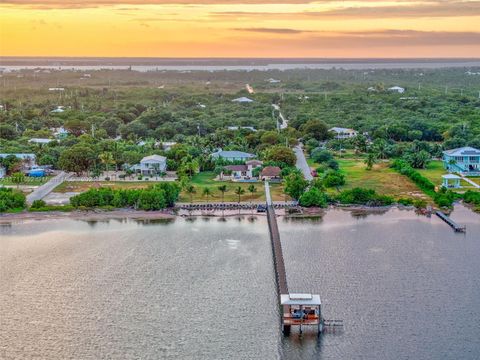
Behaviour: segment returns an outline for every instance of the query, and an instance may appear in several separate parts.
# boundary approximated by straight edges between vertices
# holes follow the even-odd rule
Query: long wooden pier
[[[436,211],[435,214],[453,228],[455,232],[465,232],[466,230],[466,226],[462,226],[458,224],[449,217],[444,213],[441,211]]]
[[[282,249],[274,205],[271,199],[269,184],[268,182],[265,182],[265,189],[266,199],[267,213],[268,225],[269,227],[273,253],[274,267],[277,285],[279,295],[284,294],[288,294],[288,287]]]

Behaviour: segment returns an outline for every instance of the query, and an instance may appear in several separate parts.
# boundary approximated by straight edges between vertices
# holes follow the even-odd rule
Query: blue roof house
[[[226,151],[220,150],[210,155],[214,160],[222,158],[221,159],[232,162],[238,161],[245,162],[254,158],[255,158],[255,155],[253,154],[248,153],[239,151]]]
[[[445,169],[451,172],[458,172],[468,176],[480,176],[480,150],[472,147],[464,147],[448,150],[443,152],[443,161]]]

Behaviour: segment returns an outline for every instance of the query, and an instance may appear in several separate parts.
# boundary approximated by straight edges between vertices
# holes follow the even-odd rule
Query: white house
[[[6,168],[2,166],[0,166],[0,179],[5,177],[6,175]]]
[[[232,173],[232,177],[234,180],[238,180],[246,178],[249,179],[253,178],[253,170],[262,166],[263,162],[258,160],[250,160],[245,163],[245,165],[231,165],[225,166],[225,169],[231,172]],[[220,177],[223,178],[223,172]]]
[[[401,87],[397,86],[394,86],[389,88],[388,87],[388,91],[392,92],[396,92],[401,94],[405,92],[405,89]]]
[[[143,158],[140,162],[140,164],[135,165],[130,168],[132,170],[140,173],[143,175],[155,175],[162,172],[165,172],[167,167],[167,161],[166,157],[158,155],[151,155]]]
[[[248,153],[239,151],[226,151],[220,150],[210,155],[214,160],[219,159],[221,159],[232,162],[236,161],[240,161],[245,162],[254,158],[255,158],[255,155],[253,154]]]
[[[63,91],[66,89],[59,87],[53,87],[48,89],[50,91]]]
[[[249,130],[253,132],[258,132],[256,131],[258,130],[251,126],[240,126],[242,127],[236,126],[228,126],[227,129],[231,131],[236,131],[240,129],[244,129]]]
[[[39,138],[31,138],[31,139],[27,141],[31,143],[42,144],[47,144],[53,141],[53,139]]]
[[[36,165],[36,158],[35,154],[31,153],[0,153],[0,158],[5,158],[11,155],[15,156],[16,158],[21,160],[24,168],[28,168]]]
[[[332,127],[334,128],[329,129],[329,133],[330,132],[334,133],[334,138],[337,139],[346,139],[351,138],[357,136],[358,132],[352,129],[346,128],[336,127]]]
[[[254,101],[254,100],[251,99],[246,97],[241,97],[239,98],[233,99],[232,102],[243,103],[250,103]]]

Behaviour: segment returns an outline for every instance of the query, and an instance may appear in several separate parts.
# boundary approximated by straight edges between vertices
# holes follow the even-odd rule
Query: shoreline
[[[99,220],[122,219],[145,220],[165,220],[179,218],[210,217],[260,216],[265,216],[265,213],[259,213],[248,210],[219,210],[207,211],[201,210],[193,211],[169,209],[161,211],[148,211],[129,209],[106,210],[98,209],[94,210],[52,211],[36,212],[28,211],[24,211],[16,213],[4,213],[0,214],[0,224],[8,224],[14,222],[33,220],[37,221],[44,220],[69,219],[91,221]],[[296,218],[323,217],[328,210],[343,210],[359,214],[382,214],[394,208],[402,210],[417,210],[413,207],[401,206],[393,205],[381,207],[372,207],[357,205],[353,206],[330,206],[326,208],[303,208],[303,213],[291,214],[286,214],[284,209],[277,209],[277,217]]]

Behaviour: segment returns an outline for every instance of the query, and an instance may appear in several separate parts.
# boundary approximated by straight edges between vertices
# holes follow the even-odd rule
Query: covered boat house
[[[299,326],[300,332],[301,334],[303,326],[316,326],[319,334],[323,329],[323,324],[321,310],[321,301],[319,295],[305,294],[280,294],[280,302],[282,310],[282,319],[283,331],[287,336],[290,332],[291,326]]]

